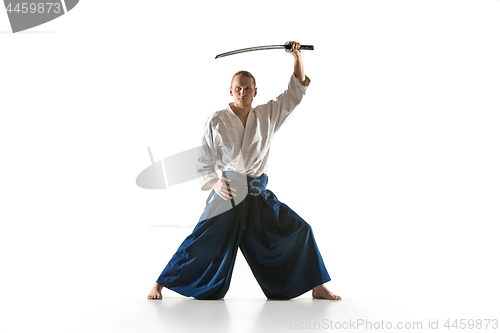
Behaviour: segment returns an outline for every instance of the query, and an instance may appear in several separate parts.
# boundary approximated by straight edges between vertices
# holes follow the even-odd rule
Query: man
[[[202,148],[198,161],[198,170],[202,177],[202,190],[212,190],[207,200],[207,206],[192,234],[186,238],[163,271],[148,296],[149,299],[162,299],[161,290],[166,287],[183,295],[201,299],[222,299],[228,290],[238,248],[242,252],[265,295],[270,299],[292,299],[312,289],[312,298],[335,300],[341,300],[324,286],[330,279],[314,239],[311,228],[299,215],[278,200],[274,193],[267,189],[267,165],[271,140],[273,136],[300,102],[310,82],[305,73],[299,43],[293,41],[291,54],[294,58],[294,71],[287,90],[276,99],[252,109],[251,104],[257,93],[255,78],[248,72],[240,71],[233,76],[230,91],[233,101],[227,108],[211,115],[206,123]],[[223,172],[220,178],[215,171],[217,167]]]

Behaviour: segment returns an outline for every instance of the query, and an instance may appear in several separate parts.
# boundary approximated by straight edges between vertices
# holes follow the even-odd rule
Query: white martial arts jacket
[[[308,86],[303,86],[292,73],[287,89],[275,99],[251,109],[249,113],[245,128],[237,115],[233,112],[228,104],[226,108],[211,114],[205,125],[200,152],[197,162],[197,169],[201,176],[202,190],[206,191],[212,189],[208,182],[219,177],[215,171],[218,167],[222,171],[233,171],[254,176],[259,176],[267,171],[270,146],[274,133],[281,127],[302,99],[306,92]],[[310,81],[307,75],[306,80]]]

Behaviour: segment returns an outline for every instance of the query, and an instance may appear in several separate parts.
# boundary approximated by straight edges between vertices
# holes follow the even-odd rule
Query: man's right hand
[[[229,199],[231,199],[237,195],[233,192],[236,192],[236,189],[230,186],[226,183],[231,181],[232,180],[224,177],[222,177],[215,181],[212,185],[212,186],[214,190],[222,199],[226,201]]]

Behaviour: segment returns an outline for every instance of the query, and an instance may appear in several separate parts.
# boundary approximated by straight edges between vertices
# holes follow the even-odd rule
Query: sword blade
[[[270,45],[266,46],[262,46],[246,48],[232,51],[223,53],[216,56],[215,59],[216,59],[227,56],[246,52],[262,50],[277,49],[285,49],[286,45]]]

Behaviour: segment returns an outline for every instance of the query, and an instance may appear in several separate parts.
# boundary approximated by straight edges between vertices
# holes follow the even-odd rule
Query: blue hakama
[[[238,248],[240,248],[262,290],[268,299],[292,299],[330,280],[329,276],[314,238],[311,227],[295,212],[277,199],[273,192],[266,189],[268,178],[266,174],[256,177],[226,171],[224,176],[232,180],[228,184],[237,189],[236,195],[241,201],[235,205],[233,200],[223,200],[213,189],[208,198],[206,207],[193,231],[182,243],[157,280],[157,283],[182,295],[199,299],[222,299],[228,291]],[[248,194],[242,199],[243,192]]]

